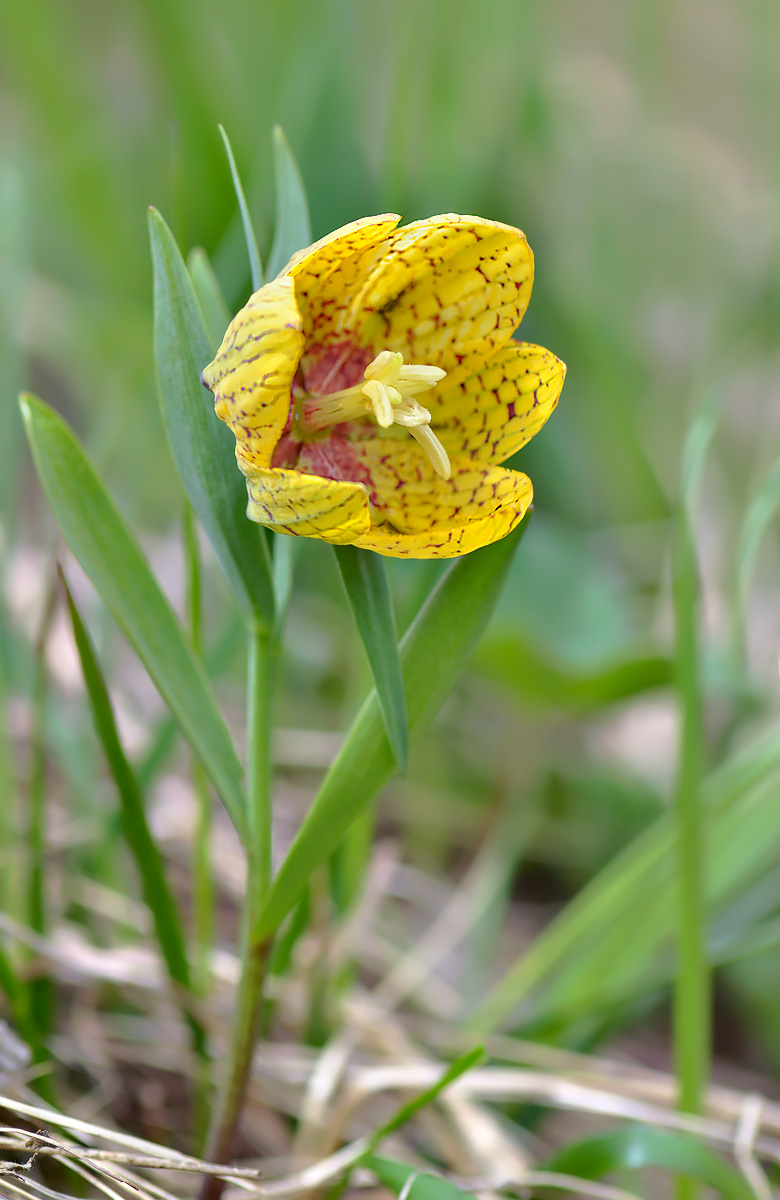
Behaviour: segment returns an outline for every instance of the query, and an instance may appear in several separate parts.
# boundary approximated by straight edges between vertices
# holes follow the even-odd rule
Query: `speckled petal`
[[[335,544],[349,544],[367,532],[370,526],[370,515],[366,489],[358,483],[338,481],[293,470],[260,468],[246,471],[249,500],[246,516],[278,532],[299,536],[316,537]]]
[[[358,220],[346,225],[294,256],[282,273],[293,276],[307,340],[319,345],[326,345],[340,337],[344,310],[374,264],[381,258],[387,239],[401,219],[397,214],[383,214]]]
[[[236,437],[239,460],[260,466],[268,465],[288,417],[292,382],[302,353],[304,340],[301,317],[296,304],[293,281],[288,278],[279,278],[259,289],[233,319],[214,360],[202,372],[202,381],[215,395],[215,412],[232,430]]]
[[[531,482],[525,475],[499,467],[477,463],[463,455],[453,458],[451,479],[445,481],[436,476],[424,452],[413,441],[385,438],[377,438],[357,444],[353,450],[372,480],[372,524],[370,530],[354,540],[356,545],[393,557],[447,558],[466,553],[504,537],[519,523],[530,505],[533,495]]]
[[[566,373],[565,365],[551,352],[542,347],[526,343],[510,342],[489,359],[484,366],[459,384],[446,379],[425,399],[432,413],[432,427],[450,455],[466,454],[485,462],[502,463],[528,442],[539,430],[556,407]]]
[[[445,215],[407,225],[390,236],[383,251],[370,270],[362,287],[350,299],[343,326],[360,344],[400,351],[408,363],[433,363],[461,378],[470,373],[507,341],[520,322],[529,302],[533,278],[533,256],[523,233],[514,227],[469,216]]]

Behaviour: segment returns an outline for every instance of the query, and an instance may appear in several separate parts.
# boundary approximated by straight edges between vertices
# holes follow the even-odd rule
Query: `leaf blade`
[[[71,429],[55,411],[33,395],[24,394],[21,401],[23,417],[38,476],[64,538],[108,608],[121,625],[174,717],[204,766],[239,832],[244,828],[244,804],[241,767],[228,732],[215,701],[203,667],[186,640],[178,620],[151,571],[147,560],[102,484]]]
[[[528,524],[527,517],[516,530],[500,541],[455,561],[445,574],[402,639],[401,653],[411,733],[424,728],[444,701],[493,610],[514,551]],[[393,774],[394,760],[384,729],[376,692],[372,691],[356,718],[282,864],[258,920],[257,937],[272,935],[301,893],[313,870],[329,856],[357,815]]]
[[[142,794],[137,778],[125,754],[117,729],[108,688],[87,630],[62,570],[60,576],[95,727],[119,795],[122,820],[126,841],[135,861],[147,906],[151,911],[160,950],[175,991],[194,994],[182,923],[166,874],[163,858],[148,825]],[[190,1007],[184,1003],[183,1011],[191,1030],[194,1047],[201,1056],[206,1055],[206,1040],[204,1028],[194,1017]]]
[[[335,555],[344,586],[371,669],[386,732],[396,761],[404,774],[408,766],[408,720],[402,670],[399,654],[392,600],[385,562],[380,556],[351,545],[334,546]]]
[[[286,137],[280,126],[275,126],[273,133],[273,150],[276,190],[276,215],[274,237],[268,264],[268,277],[273,280],[296,252],[311,244],[312,240],[308,206],[304,183],[296,160]]]
[[[707,1146],[684,1135],[642,1126],[633,1126],[605,1136],[587,1139],[566,1147],[546,1162],[541,1170],[556,1171],[586,1179],[597,1179],[616,1171],[641,1169],[647,1167],[660,1167],[686,1177],[693,1177],[713,1187],[728,1200],[751,1200],[753,1193],[746,1180]]]
[[[257,291],[264,284],[264,274],[256,237],[248,205],[229,138],[224,128],[220,123],[219,128],[227,156],[242,221],[249,259],[253,291]]]
[[[154,271],[154,309],[155,353],[161,409],[172,454],[190,502],[213,547],[225,577],[246,619],[272,629],[275,617],[273,587],[267,543],[259,527],[246,518],[246,484],[236,464],[234,437],[217,417],[200,381],[200,373],[213,354],[199,304],[176,242],[159,212],[149,209],[149,230]]]
[[[463,1190],[444,1178],[431,1172],[424,1172],[413,1166],[382,1156],[370,1155],[363,1164],[372,1170],[382,1184],[407,1200],[476,1200],[474,1194]]]
[[[230,314],[218,281],[206,252],[202,247],[194,247],[187,257],[187,269],[197,298],[201,308],[211,347],[218,347],[230,322]]]

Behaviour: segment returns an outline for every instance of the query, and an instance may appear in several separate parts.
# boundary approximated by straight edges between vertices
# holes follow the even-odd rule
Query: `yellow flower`
[[[444,558],[466,553],[505,536],[523,517],[534,495],[527,476],[500,466],[535,434],[556,406],[566,367],[547,349],[511,340],[529,302],[534,260],[524,235],[515,228],[474,217],[444,215],[397,228],[399,217],[386,214],[353,222],[296,255],[277,278],[258,290],[232,321],[214,361],[203,371],[203,383],[215,393],[217,415],[235,432],[238,465],[248,480],[248,516],[276,531],[352,544],[397,557]]]

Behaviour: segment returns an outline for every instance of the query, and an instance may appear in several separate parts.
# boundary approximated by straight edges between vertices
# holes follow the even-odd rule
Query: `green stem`
[[[248,758],[247,791],[250,877],[247,884],[247,898],[252,898],[252,922],[270,887],[272,866],[272,736],[277,644],[273,635],[254,628],[250,639],[247,686]]]
[[[700,1115],[709,1071],[710,1035],[710,982],[706,946],[706,921],[703,866],[704,836],[700,797],[703,753],[701,704],[698,662],[698,585],[696,560],[689,514],[684,506],[678,520],[675,561],[674,595],[677,645],[676,649],[677,685],[681,709],[681,743],[675,808],[678,853],[679,921],[678,971],[674,993],[674,1054],[679,1086],[679,1108],[686,1113]],[[694,1181],[682,1178],[678,1185],[678,1200],[690,1200],[698,1192]]]
[[[197,804],[197,820],[193,864],[193,890],[195,957],[197,986],[203,996],[209,991],[211,979],[210,958],[213,944],[215,901],[210,851],[212,831],[212,799],[207,775],[198,759],[193,757],[191,765],[191,776]],[[191,505],[186,503],[183,516],[183,530],[187,569],[187,611],[190,634],[193,646],[199,656],[203,658],[202,615],[202,587],[201,564],[196,523]]]
[[[241,928],[241,972],[232,1020],[225,1070],[210,1133],[207,1156],[211,1162],[227,1162],[231,1156],[244,1102],[257,1035],[270,940],[266,937],[259,938],[255,931],[271,881],[272,774],[271,741],[277,644],[273,636],[254,628],[249,645],[247,714],[248,730],[247,826],[248,830],[247,877]],[[199,1200],[218,1200],[225,1182],[211,1175],[204,1181]]]
[[[6,686],[5,665],[2,660],[2,647],[0,647],[0,795],[3,799],[0,805],[0,855],[0,907],[7,914],[23,919],[24,915],[19,903],[19,887],[18,858],[10,849],[18,844],[17,829],[19,802],[13,759],[12,743],[7,724],[7,697],[9,693]],[[3,622],[0,626],[0,637],[4,635]],[[1,622],[4,614],[0,614]]]
[[[28,834],[30,854],[30,872],[28,886],[28,907],[30,927],[39,935],[45,935],[47,922],[45,886],[45,867],[47,830],[46,779],[46,715],[48,684],[46,651],[57,602],[57,591],[55,582],[49,589],[36,643],[33,691],[33,722],[28,802],[29,806],[29,819]],[[47,975],[43,975],[30,982],[30,1001],[33,1019],[41,1039],[45,1040],[50,1030],[52,1004],[51,981]]]

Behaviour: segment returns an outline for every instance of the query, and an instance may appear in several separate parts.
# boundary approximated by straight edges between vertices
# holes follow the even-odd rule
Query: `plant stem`
[[[696,559],[689,512],[684,504],[679,517],[675,549],[674,580],[677,686],[681,710],[681,742],[675,807],[678,852],[679,926],[678,972],[674,994],[674,1054],[679,1087],[679,1107],[683,1112],[700,1115],[708,1075],[710,1040],[710,985],[706,946],[706,922],[703,869],[704,848],[700,798],[703,753],[698,661],[698,588]],[[692,1200],[698,1189],[692,1179],[679,1179],[677,1200]]]
[[[241,927],[241,972],[232,1020],[226,1063],[209,1139],[207,1157],[213,1162],[227,1162],[232,1152],[246,1092],[257,1034],[270,941],[267,937],[258,938],[255,931],[271,879],[272,771],[271,742],[277,642],[273,635],[254,628],[250,637],[247,688],[248,756],[247,823],[248,833],[247,878]],[[199,1200],[218,1200],[225,1182],[212,1175],[204,1181]]]
[[[254,628],[250,641],[247,684],[248,692],[247,712],[248,734],[247,823],[248,827],[250,876],[247,882],[247,899],[252,899],[251,914],[256,916],[270,886],[272,865],[272,736],[277,644],[274,634]]]
[[[199,992],[204,995],[209,991],[211,979],[210,962],[214,928],[214,888],[210,858],[212,813],[212,799],[207,775],[199,760],[193,756],[191,763],[191,776],[197,804],[197,822],[193,860],[194,928],[196,979]],[[187,616],[192,644],[197,654],[203,658],[201,564],[196,523],[191,505],[186,503],[183,515],[183,530],[187,569]]]

